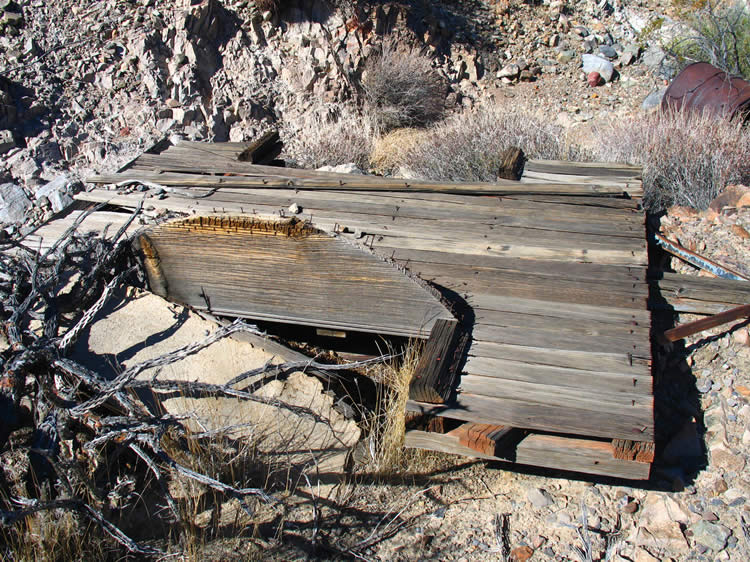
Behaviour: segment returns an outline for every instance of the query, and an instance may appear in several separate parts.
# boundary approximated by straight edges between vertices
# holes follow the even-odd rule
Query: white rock
[[[582,55],[584,73],[588,74],[591,72],[598,72],[605,82],[610,82],[612,78],[614,70],[614,67],[612,63],[604,58],[589,54]]]
[[[364,175],[363,171],[354,163],[347,163],[334,166],[323,166],[317,169],[319,171],[323,171],[337,173],[342,173],[358,175]]]
[[[50,201],[53,212],[59,212],[65,208],[73,202],[72,197],[68,194],[69,188],[72,182],[70,177],[66,175],[61,175],[45,185],[37,189],[34,195],[35,199],[39,201],[42,197],[46,197]]]

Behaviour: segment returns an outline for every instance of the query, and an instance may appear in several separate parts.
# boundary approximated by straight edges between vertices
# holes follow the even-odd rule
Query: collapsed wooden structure
[[[451,184],[328,173],[254,164],[250,143],[163,145],[139,157],[117,173],[89,178],[101,186],[77,196],[84,202],[105,202],[112,206],[89,217],[93,222],[118,222],[114,209],[141,206],[154,217],[168,212],[181,218],[151,228],[138,238],[153,292],[216,313],[311,326],[340,332],[355,331],[426,339],[408,404],[406,445],[522,464],[633,479],[647,479],[654,454],[654,422],[651,365],[648,263],[644,215],[633,198],[641,195],[640,169],[622,165],[527,161],[520,181],[502,180],[492,184]]]

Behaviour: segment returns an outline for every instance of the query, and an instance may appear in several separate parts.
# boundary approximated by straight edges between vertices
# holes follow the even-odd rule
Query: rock
[[[539,488],[529,488],[526,493],[527,498],[532,504],[535,508],[540,509],[547,506],[552,505],[554,501],[547,491],[543,489]]]
[[[528,546],[521,546],[511,550],[510,555],[510,560],[513,562],[525,562],[529,560],[532,556],[534,552],[532,548]]]
[[[360,432],[354,420],[347,420],[335,409],[333,396],[326,394],[320,381],[301,372],[295,372],[283,379],[264,380],[262,375],[247,380],[247,385],[260,397],[302,407],[316,413],[313,417],[268,404],[228,399],[153,393],[150,405],[174,414],[190,412],[196,421],[190,422],[197,431],[210,431],[232,426],[231,436],[250,438],[261,453],[284,454],[290,468],[308,471],[314,485],[318,471],[322,475],[341,472],[350,447],[359,439]],[[96,317],[90,329],[81,337],[73,351],[74,359],[106,376],[116,377],[115,365],[125,368],[203,339],[218,327],[189,310],[145,291],[130,288],[119,292]],[[249,369],[300,359],[301,355],[268,340],[242,333],[236,337],[226,338],[163,369],[160,376],[166,379],[222,384]],[[156,374],[153,368],[138,375],[147,381]]]
[[[599,53],[607,59],[609,60],[613,60],[618,57],[616,50],[612,47],[608,45],[604,44],[599,46]]]
[[[666,88],[663,88],[650,93],[644,100],[641,105],[642,110],[650,110],[657,109],[661,104]]]
[[[594,72],[598,72],[605,81],[606,82],[610,82],[614,72],[614,67],[611,62],[603,58],[593,55],[586,54],[582,55],[583,65],[583,71],[587,74]]]
[[[655,557],[651,555],[648,551],[641,547],[642,548],[638,548],[633,559],[636,562],[660,562],[660,559]]]
[[[518,65],[512,63],[503,67],[497,74],[497,78],[507,78],[512,80],[516,78],[520,73],[520,69]]]
[[[676,554],[686,554],[689,548],[688,543],[683,534],[679,524],[675,522],[667,522],[654,529],[641,526],[637,527],[628,540],[643,547],[655,549],[662,549],[667,548]]]
[[[72,190],[73,180],[67,175],[61,175],[45,185],[37,189],[34,196],[38,201],[43,198],[47,198],[51,205],[53,212],[58,212],[62,210],[72,203],[73,199],[69,194]]]
[[[750,187],[742,185],[729,185],[710,203],[709,208],[717,212],[721,212],[722,209],[726,207],[741,207],[750,206]]]
[[[0,184],[0,223],[9,224],[13,224],[22,223],[25,218],[25,214],[33,205],[22,188],[16,184],[10,183]]]
[[[10,130],[0,130],[0,155],[7,153],[8,151],[17,146],[12,133]]]
[[[595,72],[590,72],[587,76],[587,82],[590,87],[595,87],[605,84],[599,72],[593,71]]]
[[[735,235],[744,240],[749,239],[750,237],[750,233],[743,227],[737,224],[730,225],[730,231]]]
[[[296,203],[292,203],[288,208],[289,213],[295,215],[296,215],[302,212],[302,208]]]
[[[335,166],[325,166],[318,168],[318,171],[324,171],[328,172],[349,174],[360,175],[364,175],[364,172],[354,163],[348,163],[346,164],[342,164]]]
[[[571,50],[564,50],[559,52],[556,58],[557,61],[562,64],[566,64],[574,60],[576,56],[576,52]]]
[[[709,522],[704,520],[701,520],[689,527],[694,541],[716,552],[723,550],[727,544],[727,540],[731,534],[731,531],[723,525]]]
[[[745,460],[741,455],[736,454],[721,443],[718,443],[711,447],[710,453],[711,461],[711,465],[721,468],[727,471],[732,471],[741,474],[745,467]]]

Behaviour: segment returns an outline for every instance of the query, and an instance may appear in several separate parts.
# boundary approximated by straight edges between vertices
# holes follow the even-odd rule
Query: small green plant
[[[438,120],[444,115],[446,88],[442,78],[432,66],[432,60],[419,49],[400,45],[393,39],[384,41],[381,53],[372,57],[367,61],[362,81],[366,107],[373,123],[380,133],[403,127],[415,127],[424,126]]]
[[[708,62],[728,73],[750,79],[750,12],[745,4],[736,0],[730,3],[725,3],[718,0],[701,0],[693,3],[678,3],[677,8],[681,18],[687,26],[686,32],[672,41],[666,48],[666,51],[681,67],[693,62]]]

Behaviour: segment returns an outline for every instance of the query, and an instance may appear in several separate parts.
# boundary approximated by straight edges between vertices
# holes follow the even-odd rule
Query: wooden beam
[[[272,130],[267,132],[258,139],[253,142],[238,155],[237,160],[241,162],[249,162],[253,164],[268,164],[280,155],[284,145],[281,143],[278,131]]]
[[[540,434],[529,434],[517,446],[515,452],[515,464],[548,468],[552,469],[634,480],[645,480],[649,478],[651,464],[648,463],[614,458],[612,443],[607,442]],[[477,451],[460,444],[458,437],[448,434],[429,433],[424,431],[412,430],[406,432],[405,447],[425,449],[501,462],[508,462],[503,459]]]
[[[449,397],[453,390],[457,367],[462,355],[464,346],[460,344],[461,336],[458,321],[454,319],[439,319],[434,324],[428,340],[415,370],[414,376],[410,385],[410,399],[432,403],[444,403]]]
[[[750,317],[750,304],[748,304],[705,318],[692,322],[683,324],[664,332],[665,338],[671,342],[677,341],[691,335],[741,319]]]
[[[127,180],[142,180],[170,187],[220,187],[277,189],[368,191],[416,192],[482,195],[535,194],[544,195],[597,195],[618,196],[623,194],[623,190],[615,186],[539,183],[541,184],[526,184],[509,180],[496,183],[447,183],[384,178],[376,183],[356,176],[338,179],[318,178],[303,178],[283,177],[285,168],[275,168],[275,177],[252,177],[240,175],[222,176],[172,172],[127,171],[121,174],[105,174],[90,176],[86,181],[90,183],[103,184],[114,184]],[[219,167],[217,173],[223,168]]]
[[[503,456],[500,449],[509,436],[513,433],[514,429],[508,426],[502,426],[486,424],[464,423],[447,434],[458,437],[460,445],[467,447],[484,454],[497,457]]]

